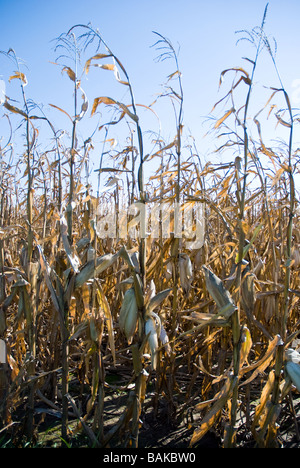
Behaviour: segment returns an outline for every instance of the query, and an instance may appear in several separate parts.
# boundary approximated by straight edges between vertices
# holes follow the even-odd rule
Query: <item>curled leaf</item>
[[[134,121],[137,123],[138,119],[137,115],[132,113],[125,104],[119,102],[111,98],[104,96],[100,97],[98,97],[94,99],[91,115],[94,115],[98,107],[101,103],[108,105],[116,105],[126,114]]]
[[[89,59],[86,62],[84,67],[86,75],[87,73],[88,75],[89,70],[93,60],[98,60],[103,58],[107,58],[113,56],[110,54],[106,54],[100,53],[93,56]]]
[[[15,74],[9,77],[9,82],[11,82],[11,80],[16,79],[20,79],[24,85],[25,87],[28,83],[27,79],[24,73],[17,71],[16,70]]]
[[[227,402],[231,397],[233,388],[236,381],[236,377],[229,376],[226,380],[224,385],[221,390],[217,393],[213,399],[207,402],[203,402],[198,405],[196,405],[196,409],[199,410],[201,409],[203,405],[209,403],[209,404],[213,403],[211,408],[203,418],[199,427],[195,429],[192,438],[190,442],[190,447],[196,444],[210,429],[215,423],[217,419],[220,412],[225,406]]]
[[[66,111],[59,107],[53,104],[50,104],[50,106],[60,111],[66,115],[67,115],[67,116],[71,121],[72,123],[72,119],[71,117]]]
[[[66,66],[64,68],[63,66],[62,73],[65,71],[66,71],[70,79],[75,82],[76,81],[76,77],[75,73],[70,67]]]
[[[121,80],[120,74],[118,68],[113,64],[104,64],[100,65],[100,64],[93,65],[103,69],[108,70],[110,70],[114,72],[114,75],[117,81],[120,83],[128,86],[130,84],[126,81]]]

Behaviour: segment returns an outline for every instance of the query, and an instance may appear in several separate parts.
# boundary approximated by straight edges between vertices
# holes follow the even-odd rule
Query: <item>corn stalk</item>
[[[283,92],[289,118],[289,122],[284,122],[279,114],[277,117],[280,123],[289,128],[288,157],[286,171],[288,178],[289,189],[288,194],[288,222],[286,230],[286,257],[285,270],[284,289],[280,327],[279,332],[282,339],[282,344],[278,347],[276,357],[274,372],[274,384],[272,392],[268,431],[265,444],[270,447],[278,445],[277,438],[277,421],[280,411],[280,404],[284,396],[284,392],[280,390],[281,376],[285,358],[284,351],[289,341],[287,336],[288,326],[288,322],[290,311],[290,294],[291,274],[292,252],[293,226],[293,220],[295,213],[295,186],[293,174],[292,154],[293,136],[294,119],[289,97],[282,82],[276,63],[275,58],[268,41],[266,37],[264,37],[265,44],[270,54],[280,85],[280,89],[274,91]]]
[[[183,124],[183,89],[180,69],[179,66],[178,55],[169,39],[168,39],[159,33],[153,32],[160,38],[154,45],[155,48],[160,51],[157,61],[163,61],[167,59],[171,59],[174,60],[176,69],[168,78],[168,84],[171,80],[176,79],[178,83],[178,93],[171,86],[167,86],[167,95],[171,98],[176,120],[176,137],[175,141],[176,153],[176,159],[177,182],[175,188],[175,198],[177,209],[180,207],[181,191],[181,152],[182,150],[181,139]],[[176,333],[178,314],[178,296],[179,274],[179,263],[180,243],[178,235],[178,231],[182,228],[179,221],[181,219],[180,214],[174,212],[174,235],[171,251],[173,263],[173,289],[172,312],[172,329],[170,337],[172,339],[175,337]],[[179,108],[177,114],[175,103],[179,101]],[[175,223],[179,223],[176,227]]]
[[[226,447],[230,448],[235,446],[236,442],[236,429],[235,429],[238,406],[238,391],[240,364],[241,335],[240,312],[240,307],[242,303],[242,263],[244,258],[245,240],[245,233],[243,227],[245,208],[245,201],[247,181],[249,145],[249,140],[247,126],[248,112],[254,77],[259,54],[261,50],[261,38],[259,40],[256,51],[256,55],[253,64],[250,80],[246,81],[248,85],[248,91],[245,104],[243,123],[243,130],[244,134],[243,139],[244,153],[242,183],[242,188],[240,184],[240,163],[239,158],[236,158],[236,172],[237,194],[239,205],[239,216],[238,223],[239,243],[237,263],[236,287],[238,291],[238,306],[234,312],[232,318],[233,354],[233,370],[235,381],[233,388],[230,425],[226,439]],[[266,6],[264,13],[260,30],[263,31],[267,12]]]
[[[102,103],[114,106],[122,112],[120,120],[126,115],[135,123],[137,134],[139,159],[138,178],[139,200],[139,204],[141,215],[141,223],[144,223],[144,218],[146,197],[144,185],[144,162],[143,139],[132,86],[126,70],[118,58],[103,40],[99,33],[88,26],[78,25],[71,29],[80,27],[88,30],[86,34],[87,40],[96,39],[103,44],[106,50],[105,54],[96,54],[88,60],[85,65],[85,70],[88,74],[91,64],[95,61],[110,58],[114,60],[114,65],[100,65],[102,68],[113,71],[117,81],[128,88],[131,102],[129,106],[107,97],[100,97],[94,99],[92,111],[92,116],[96,111],[97,107]],[[122,251],[125,259],[134,276],[134,288],[139,315],[142,322],[142,332],[140,336],[140,347],[145,339],[144,325],[145,321],[145,301],[144,297],[146,286],[146,243],[143,226],[141,224],[141,233],[139,241],[139,274],[135,275],[131,261],[125,250]],[[145,396],[144,373],[142,369],[142,352],[140,348],[134,362],[134,367],[136,375],[135,392],[135,397],[133,412],[132,435],[129,445],[137,448],[138,442],[138,436],[139,420],[141,409],[141,405]],[[119,69],[123,74],[125,79],[121,79]],[[137,359],[139,363],[135,363]],[[132,182],[134,186],[134,179]]]
[[[11,80],[15,79],[20,80],[20,84],[24,110],[22,110],[10,104],[6,98],[4,105],[7,109],[12,112],[20,115],[25,118],[26,130],[25,136],[26,140],[26,150],[25,155],[26,159],[27,185],[26,210],[28,231],[27,232],[27,246],[24,264],[23,265],[28,287],[25,287],[23,293],[27,326],[28,342],[28,354],[26,359],[26,363],[29,382],[35,373],[36,345],[36,326],[37,296],[38,290],[37,285],[38,277],[37,279],[38,271],[37,264],[32,261],[33,247],[33,194],[34,190],[33,185],[33,153],[36,137],[36,131],[30,120],[30,111],[28,101],[26,97],[25,88],[27,81],[25,74],[21,71],[19,61],[13,49],[9,49],[7,56],[12,59],[17,69],[10,79]],[[28,383],[29,392],[25,428],[26,436],[30,442],[33,436],[34,408],[35,390],[35,383]],[[30,132],[32,126],[32,137]]]

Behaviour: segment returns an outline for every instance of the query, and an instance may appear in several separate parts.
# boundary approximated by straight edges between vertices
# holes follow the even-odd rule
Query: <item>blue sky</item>
[[[224,69],[237,66],[249,67],[241,57],[254,58],[254,50],[245,40],[236,45],[238,37],[236,30],[250,30],[255,26],[260,25],[266,2],[262,0],[245,1],[241,0],[184,0],[126,0],[84,0],[54,0],[50,2],[31,0],[0,0],[0,50],[6,51],[11,47],[26,64],[24,71],[28,80],[26,91],[28,97],[46,106],[50,103],[60,106],[72,114],[72,86],[66,75],[61,76],[60,69],[52,64],[57,55],[53,49],[55,43],[51,41],[75,24],[91,22],[121,61],[129,74],[137,103],[149,105],[162,90],[162,85],[169,74],[175,71],[174,63],[170,61],[155,63],[157,52],[151,47],[157,39],[152,31],[156,31],[170,39],[175,48],[179,49],[179,63],[182,74],[184,97],[184,122],[186,135],[191,133],[196,140],[198,151],[208,160],[221,157],[210,154],[214,144],[208,139],[203,138],[209,128],[203,123],[214,104],[224,93],[218,87],[220,74]],[[277,64],[285,87],[290,95],[293,106],[300,106],[300,45],[299,34],[300,2],[296,0],[270,0],[265,29],[267,34],[275,37],[277,44]],[[123,86],[115,83],[111,72],[101,71],[82,83],[82,87],[90,92],[91,97],[105,95],[129,101]],[[267,95],[261,95],[262,85],[279,86],[269,55],[265,51],[260,58],[256,78],[260,90],[253,101],[259,109],[259,98],[264,103]],[[176,131],[173,110],[169,101],[163,100],[157,108],[161,121],[162,133],[166,140],[173,139]],[[15,98],[17,83],[7,82],[13,67],[3,56],[0,60],[0,76],[6,83],[6,95]],[[158,131],[157,119],[146,113],[141,116],[142,129]],[[275,138],[279,130],[272,127],[265,138]],[[111,132],[111,136],[117,135],[118,131],[115,127]],[[94,128],[96,122],[91,120],[90,128]],[[83,139],[89,130],[83,129]]]

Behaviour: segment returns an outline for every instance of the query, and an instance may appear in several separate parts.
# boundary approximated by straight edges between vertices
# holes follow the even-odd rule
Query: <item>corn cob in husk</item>
[[[125,335],[129,344],[132,342],[133,337],[136,330],[138,315],[138,309],[134,289],[130,288],[125,292],[123,302],[120,310],[119,321],[120,330],[121,329]]]
[[[179,273],[181,285],[185,294],[187,295],[189,293],[191,285],[193,278],[193,270],[191,261],[187,254],[180,254],[179,259]]]

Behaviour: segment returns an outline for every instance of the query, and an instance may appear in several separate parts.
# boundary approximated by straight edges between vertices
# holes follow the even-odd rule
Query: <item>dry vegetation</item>
[[[168,424],[175,426],[185,421],[190,434],[185,446],[197,447],[211,430],[220,437],[220,446],[233,447],[247,441],[253,446],[272,447],[282,445],[282,414],[292,422],[292,432],[298,437],[296,406],[299,372],[298,368],[300,229],[294,180],[299,153],[293,149],[293,129],[297,121],[278,73],[273,52],[264,33],[263,25],[243,34],[254,46],[255,56],[247,59],[242,67],[228,69],[220,75],[233,78],[232,85],[213,109],[222,115],[214,119],[212,130],[221,141],[219,150],[231,154],[227,164],[204,164],[193,145],[182,145],[183,123],[183,92],[177,55],[171,43],[159,34],[156,45],[160,60],[169,59],[175,69],[167,79],[168,99],[172,100],[176,118],[175,137],[173,143],[156,138],[153,153],[144,155],[144,129],[140,128],[139,110],[126,69],[95,30],[88,26],[76,26],[57,40],[57,49],[63,52],[57,62],[72,84],[74,96],[74,116],[67,115],[72,130],[68,138],[26,95],[26,77],[13,50],[4,55],[12,69],[9,80],[20,83],[22,104],[7,98],[2,108],[3,118],[11,128],[11,138],[1,148],[0,219],[0,344],[6,348],[0,367],[0,437],[3,446],[43,445],[39,433],[50,421],[59,423],[63,444],[73,444],[78,434],[83,433],[90,447],[138,447],[147,417],[150,413],[158,432]],[[194,231],[205,222],[204,244],[198,249],[190,249],[186,240],[175,236],[174,214],[171,207],[171,235],[163,238],[161,228],[157,238],[147,236],[104,238],[98,232],[109,202],[120,208],[122,196],[127,203],[177,202],[181,208],[204,207],[202,219],[194,220]],[[256,66],[261,52],[270,55],[280,85],[269,89],[270,96],[264,108],[253,117],[249,115]],[[94,98],[90,110],[81,80],[95,66],[103,68],[92,73],[112,73],[131,99],[127,104],[105,96]],[[93,192],[89,164],[94,156],[93,135],[81,144],[77,129],[91,114],[96,116],[100,108],[113,109],[114,120],[101,120],[99,129],[105,140]],[[287,130],[287,142],[276,148],[265,147],[262,135],[265,115]],[[129,137],[119,152],[110,146],[109,131],[112,124],[124,125],[129,129]],[[23,127],[24,154],[13,154],[14,124]],[[145,182],[145,165],[158,160],[157,173]],[[44,126],[52,132],[51,147],[43,148],[41,137]],[[100,191],[100,178],[109,175],[114,187],[109,191]],[[136,218],[131,214],[126,221],[134,228]],[[56,107],[58,115],[67,111]],[[227,110],[218,112],[223,104]]]

